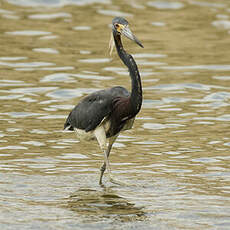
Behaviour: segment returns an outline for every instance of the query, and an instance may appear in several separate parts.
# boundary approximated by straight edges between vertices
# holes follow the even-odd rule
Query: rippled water
[[[119,1],[71,0],[63,1],[9,0],[0,2],[0,17],[1,23],[0,34],[0,118],[1,122],[0,135],[0,229],[188,229],[230,229],[230,94],[230,55],[229,51],[230,21],[230,4],[228,0],[209,1],[205,0],[161,1]],[[111,156],[112,172],[121,180],[129,182],[131,186],[118,186],[109,183],[106,178],[104,187],[98,186],[99,168],[104,158],[96,142],[89,145],[78,142],[73,132],[63,132],[63,124],[69,112],[82,97],[97,90],[117,85],[131,87],[126,68],[122,65],[115,52],[110,57],[107,50],[110,37],[110,26],[113,16],[124,16],[129,20],[132,29],[144,45],[146,49],[141,49],[129,41],[124,40],[126,49],[132,53],[138,64],[142,77],[144,93],[143,107],[135,122],[134,128],[121,134],[114,146]]]

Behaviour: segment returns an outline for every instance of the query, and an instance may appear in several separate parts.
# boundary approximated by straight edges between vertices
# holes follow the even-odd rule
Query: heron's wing
[[[64,126],[64,129],[72,130],[75,128],[82,129],[86,131],[87,132],[92,130],[96,128],[101,122],[105,117],[109,116],[112,111],[113,107],[113,102],[114,98],[119,97],[125,97],[130,96],[128,92],[125,88],[121,87],[114,87],[110,89],[98,91],[89,95],[82,100],[71,112],[68,117]]]

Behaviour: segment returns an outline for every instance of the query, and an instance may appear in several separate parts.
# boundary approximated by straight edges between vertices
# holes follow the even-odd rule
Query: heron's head
[[[141,43],[135,36],[131,31],[129,27],[129,24],[127,20],[121,17],[115,17],[112,21],[112,30],[118,34],[121,35],[123,35],[133,41],[137,44],[143,48],[143,45]]]
[[[129,27],[129,24],[127,20],[121,17],[115,17],[112,21],[112,31],[118,35],[123,35],[133,41],[141,47],[144,48],[140,41],[139,41],[131,31]],[[112,36],[111,39],[110,43],[114,42],[113,41]],[[111,47],[111,43],[110,46],[111,49],[114,46],[112,45],[112,47]],[[110,54],[112,51],[112,49],[110,50]]]

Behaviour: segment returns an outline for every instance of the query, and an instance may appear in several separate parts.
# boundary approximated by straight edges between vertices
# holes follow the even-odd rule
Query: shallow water
[[[158,229],[230,229],[230,130],[230,55],[229,51],[230,21],[230,4],[228,0],[212,1],[201,0],[165,1],[115,1],[75,0],[61,1],[9,0],[0,2],[0,103],[0,174],[0,230],[17,229]],[[121,180],[130,183],[130,186],[113,185],[104,178],[104,187],[98,186],[99,168],[103,160],[103,155],[96,143],[88,144],[80,143],[72,132],[63,132],[63,125],[69,112],[82,97],[96,90],[118,85],[130,88],[130,82],[126,68],[122,65],[115,52],[110,57],[107,50],[110,37],[110,24],[113,16],[124,16],[129,20],[132,30],[145,46],[143,50],[128,40],[124,40],[124,46],[135,58],[142,76],[144,95],[143,107],[135,122],[134,128],[121,134],[115,144],[110,158],[113,173]]]

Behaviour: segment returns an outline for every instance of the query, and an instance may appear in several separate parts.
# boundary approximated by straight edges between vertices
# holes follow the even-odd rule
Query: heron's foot
[[[110,175],[109,176],[109,180],[111,183],[123,186],[132,186],[132,185],[126,182],[121,181],[117,179]]]
[[[111,171],[109,170],[108,172],[109,180],[111,183],[123,186],[132,186],[131,184],[121,181],[115,178],[111,175]],[[106,169],[106,163],[103,163],[103,164],[100,169],[101,172],[99,181],[99,185],[103,186],[101,185],[103,185],[102,180],[104,173]]]

